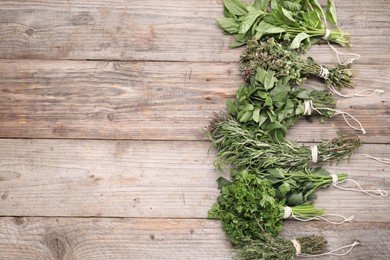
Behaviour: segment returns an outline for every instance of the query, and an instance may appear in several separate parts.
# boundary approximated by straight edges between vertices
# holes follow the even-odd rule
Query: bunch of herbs
[[[335,5],[333,0],[328,0],[325,12],[317,0],[286,1],[280,0],[255,0],[252,4],[238,0],[224,0],[224,17],[217,19],[218,22],[225,32],[234,36],[236,42],[230,46],[237,47],[242,45],[252,38],[259,40],[266,36],[271,35],[277,36],[282,39],[287,38],[291,39],[290,49],[297,49],[302,47],[306,50],[319,41],[326,35],[328,41],[334,42],[343,46],[350,45],[348,34],[341,30],[337,25],[337,17]],[[327,34],[330,24],[333,24],[333,29]]]

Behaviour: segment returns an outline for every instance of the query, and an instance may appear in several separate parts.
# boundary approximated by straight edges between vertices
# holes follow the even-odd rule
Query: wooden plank
[[[174,140],[205,140],[203,130],[207,125],[213,113],[225,109],[225,99],[233,95],[242,82],[237,63],[187,63],[165,62],[117,62],[71,61],[7,60],[1,60],[0,65],[0,137],[47,138],[133,139]],[[385,93],[366,98],[339,99],[337,108],[350,113],[360,120],[368,133],[363,137],[364,142],[386,143],[390,142],[390,113],[390,96]],[[337,131],[357,133],[346,125],[341,116],[336,116],[322,124],[315,118],[312,123],[301,121],[291,129],[291,139],[309,142],[318,141],[322,138],[333,138]],[[355,65],[356,89],[344,91],[350,94],[368,87],[390,91],[388,83],[390,72],[390,67],[377,65],[368,67],[364,65]],[[323,83],[311,79],[305,86],[319,88],[323,88]],[[305,134],[310,131],[310,135]]]
[[[26,218],[0,218],[0,259],[8,260],[19,259],[140,259],[231,259],[233,254],[218,221],[187,219],[161,219],[73,218]],[[318,223],[298,223],[290,220],[285,226],[284,236],[291,238],[308,235],[317,234],[324,235],[328,241],[328,251],[351,243],[356,239],[360,241],[361,245],[353,249],[351,253],[342,258],[347,260],[366,259],[370,256],[374,259],[388,259],[390,255],[390,244],[388,239],[383,239],[390,235],[390,225],[385,223],[373,224],[369,223],[334,226]],[[326,257],[323,259],[337,259],[332,257]]]
[[[212,166],[214,154],[208,155],[209,142],[172,142],[110,141],[80,140],[19,140],[1,139],[0,144],[0,216],[83,216],[126,217],[207,218],[207,212],[215,201],[219,193],[216,183],[217,175]],[[328,213],[339,214],[347,216],[356,215],[356,222],[390,222],[388,211],[388,199],[374,199],[360,193],[341,191],[331,188],[320,193],[317,205],[328,210]],[[366,189],[380,188],[390,190],[390,180],[388,176],[390,165],[383,164],[361,156],[352,156],[350,163],[345,162],[329,167],[334,172],[347,172]],[[357,153],[367,153],[374,156],[390,158],[389,145],[375,145],[363,145]]]
[[[214,20],[222,15],[222,3],[217,0],[166,1],[162,2],[157,0],[139,1],[109,0],[82,1],[78,0],[60,1],[47,0],[43,1],[37,0],[23,1],[8,0],[0,2],[0,58],[47,59],[88,59],[129,60],[218,61],[236,62],[242,49],[231,50],[228,46],[234,39],[230,36],[225,36]],[[369,2],[350,0],[346,1],[337,1],[338,19],[342,28],[351,33],[354,46],[350,51],[362,54],[364,63],[375,64],[379,62],[386,63],[390,61],[390,48],[387,43],[390,39],[390,31],[387,25],[390,21],[387,11],[390,7],[389,2],[378,0]],[[325,62],[336,62],[335,57],[325,45],[312,50]]]

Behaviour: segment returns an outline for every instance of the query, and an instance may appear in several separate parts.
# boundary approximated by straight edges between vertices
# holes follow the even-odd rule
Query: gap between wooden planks
[[[51,59],[157,60],[170,61],[237,61],[241,49],[232,50],[227,47],[233,42],[233,37],[225,35],[214,20],[224,14],[221,1],[200,0],[182,1],[166,0],[162,6],[160,0],[140,1],[107,1],[103,0],[85,1],[73,0],[62,2],[46,0],[23,1],[23,5],[14,0],[3,0],[0,5],[0,58]],[[387,11],[390,7],[389,1],[347,1],[337,1],[338,21],[343,30],[352,33],[353,49],[342,48],[343,52],[356,52],[364,55],[364,62],[372,64],[386,63],[390,61],[390,48],[387,43],[390,39],[389,29],[387,25],[390,21]],[[311,52],[318,53],[322,62],[335,62],[335,55],[329,55],[329,49],[325,46],[315,47]]]
[[[162,219],[76,218],[30,218],[22,217],[14,218],[2,217],[0,221],[0,237],[8,237],[0,240],[1,259],[113,259],[231,259],[233,254],[218,221],[214,220],[186,219]],[[388,249],[390,245],[388,239],[383,239],[390,235],[390,227],[388,223],[377,223],[351,224],[339,226],[334,226],[319,222],[305,223],[300,223],[293,221],[285,221],[283,235],[290,239],[301,236],[314,235],[324,235],[328,241],[328,251],[358,240],[362,244],[342,259],[350,260],[365,259],[369,255],[375,259],[386,259],[390,257]]]
[[[219,193],[215,180],[218,176],[213,167],[214,150],[208,156],[209,142],[108,141],[86,140],[22,140],[0,139],[0,216],[72,216],[172,218],[207,218],[207,212],[215,201]],[[327,209],[329,213],[340,214],[347,216],[356,215],[356,222],[389,222],[388,199],[374,199],[360,193],[341,191],[332,187],[320,193],[316,205]],[[344,161],[338,165],[323,165],[335,173],[345,172],[360,183],[366,189],[380,188],[390,190],[390,184],[387,174],[390,166],[356,155],[351,158],[350,162]],[[367,144],[360,148],[356,153],[366,153],[381,157],[390,157],[389,149],[390,145]]]
[[[227,97],[232,97],[239,86],[243,84],[239,72],[238,63],[192,63],[162,62],[116,62],[70,61],[8,60],[0,60],[0,136],[12,138],[77,138],[100,139],[142,139],[165,140],[205,140],[204,130],[214,113],[225,109],[225,101]],[[366,98],[339,98],[337,109],[349,112],[362,123],[368,133],[362,137],[365,142],[378,143],[390,143],[390,96],[385,93]],[[359,133],[349,128],[340,116],[336,116],[322,124],[315,118],[309,123],[302,120],[290,130],[292,140],[310,142],[319,141],[323,138],[334,138],[338,131],[349,133]],[[375,88],[390,91],[387,81],[390,67],[376,65],[369,68],[365,65],[354,65],[356,88],[344,91],[351,93],[367,88]],[[304,86],[319,88],[324,88],[323,83],[317,80],[309,80]]]

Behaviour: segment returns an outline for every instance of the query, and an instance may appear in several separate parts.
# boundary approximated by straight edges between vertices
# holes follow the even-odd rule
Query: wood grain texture
[[[233,254],[218,221],[210,220],[182,219],[160,219],[76,218],[6,218],[2,217],[0,221],[0,260],[33,259],[141,259],[231,259]],[[369,224],[352,224],[338,227],[319,223],[299,223],[289,220],[285,225],[283,235],[289,239],[296,237],[315,234],[325,236],[328,241],[328,251],[351,243],[355,240],[359,240],[361,245],[357,247],[348,255],[342,258],[348,260],[366,260],[368,255],[374,259],[386,259],[390,258],[389,241],[385,238],[390,235],[390,225],[385,223]],[[340,258],[327,257],[323,259],[338,259]]]
[[[0,137],[46,138],[130,139],[177,140],[205,140],[204,131],[213,113],[225,109],[225,99],[234,95],[235,91],[242,83],[237,63],[209,63],[143,62],[52,61],[22,60],[1,60],[0,65]],[[364,142],[374,142],[383,143],[390,142],[390,96],[385,93],[367,98],[339,98],[337,109],[350,113],[360,120],[367,132],[363,138]],[[291,129],[291,139],[310,142],[318,141],[322,138],[333,138],[337,132],[356,133],[347,126],[341,116],[336,116],[322,124],[315,118],[310,122],[301,121]],[[355,89],[348,89],[344,93],[351,93],[367,88],[381,89],[390,92],[389,82],[390,66],[377,66],[355,65]],[[322,82],[310,79],[304,86],[319,88],[324,87]]]
[[[40,0],[25,1],[5,0],[0,3],[0,58],[49,59],[147,60],[172,61],[237,61],[242,48],[232,50],[228,46],[234,39],[230,36],[225,35],[214,20],[222,15],[222,3],[218,0],[164,1],[152,0],[146,1],[100,0],[88,1],[72,0],[66,1]],[[390,31],[387,25],[390,21],[387,11],[390,7],[387,1],[348,1],[337,1],[339,23],[344,30],[352,33],[353,48],[341,50],[345,52],[350,51],[363,54],[362,62],[366,64],[390,64],[390,48],[387,43],[390,39]],[[318,46],[311,51],[318,55],[323,62],[336,62],[335,56],[327,46]]]
[[[164,142],[61,140],[17,140],[1,139],[0,144],[0,216],[85,216],[128,217],[207,218],[207,212],[215,201],[219,193],[215,181],[218,176],[212,165],[214,154],[208,155],[209,142]],[[388,212],[389,198],[374,199],[360,193],[342,191],[331,188],[320,193],[317,205],[328,210],[328,213],[341,214],[347,216],[356,215],[356,221],[385,222],[390,221]],[[380,188],[390,190],[390,180],[388,176],[390,165],[383,164],[361,156],[355,155],[350,161],[326,167],[337,173],[346,172],[366,189]],[[356,153],[367,153],[374,156],[390,158],[389,145],[364,145]]]

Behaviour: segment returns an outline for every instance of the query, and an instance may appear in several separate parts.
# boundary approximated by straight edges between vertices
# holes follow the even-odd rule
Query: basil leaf
[[[326,16],[327,18],[332,24],[337,25],[337,17],[336,8],[333,0],[328,0],[327,3]]]
[[[267,4],[268,0],[255,0],[253,4],[254,7],[259,10],[266,11],[267,7]]]
[[[229,11],[230,12],[235,15],[240,15],[238,16],[246,15],[247,13],[246,9],[246,5],[242,2],[239,0],[224,0],[224,5]]]
[[[238,33],[239,28],[239,24],[237,23],[235,19],[231,18],[227,18],[223,17],[217,19],[218,24],[226,31],[232,34],[234,34]]]
[[[252,111],[248,111],[244,113],[239,120],[239,121],[243,123],[248,122],[252,117],[253,113]]]
[[[299,48],[302,41],[307,38],[310,37],[309,35],[304,32],[300,32],[302,33],[297,34],[290,46],[291,49],[295,49]]]
[[[251,10],[244,18],[240,25],[239,29],[239,33],[245,34],[252,26],[255,22],[257,18],[261,15],[262,15],[262,11],[258,10],[254,9],[256,10]]]
[[[302,193],[297,193],[299,194],[294,194],[289,197],[287,203],[289,205],[295,206],[296,205],[300,205],[304,203],[302,202],[304,202]]]

